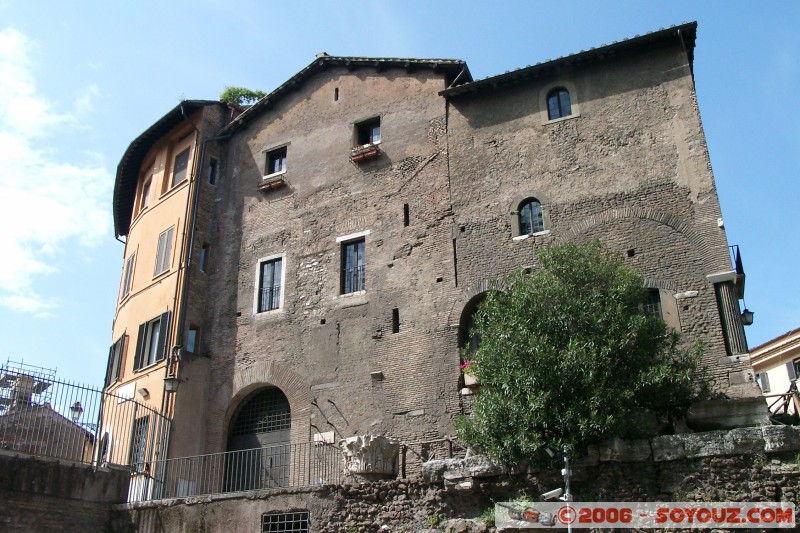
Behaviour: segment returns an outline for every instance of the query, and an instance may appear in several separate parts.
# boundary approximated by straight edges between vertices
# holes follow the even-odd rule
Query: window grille
[[[650,315],[662,318],[662,313],[660,295],[660,291],[657,289],[648,289],[645,300],[642,304],[641,307],[642,312],[646,315]]]
[[[238,415],[232,431],[232,435],[246,435],[285,430],[290,429],[291,421],[290,407],[286,396],[277,388],[268,388],[258,393],[248,400]]]
[[[309,530],[309,513],[305,510],[304,512],[282,513],[271,513],[262,515],[262,533],[283,533],[287,532],[300,533],[307,533]]]

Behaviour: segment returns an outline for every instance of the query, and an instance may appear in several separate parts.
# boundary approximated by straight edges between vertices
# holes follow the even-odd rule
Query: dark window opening
[[[144,209],[148,206],[151,191],[152,179],[148,179],[144,184],[142,190],[142,194],[140,204],[141,206],[140,211]]]
[[[519,217],[520,235],[527,235],[539,232],[544,231],[544,224],[542,207],[540,202],[536,198],[531,198],[524,201],[520,204]]]
[[[258,312],[264,312],[280,308],[280,300],[282,285],[282,258],[278,258],[261,263],[259,281]]]
[[[365,290],[365,239],[342,243],[342,268],[341,293],[346,294]]]
[[[287,168],[287,149],[285,146],[268,152],[267,157],[267,165],[266,174],[269,175],[281,172],[285,172]]]
[[[635,256],[635,249],[628,249],[627,252],[627,257],[629,257],[630,258]]]
[[[548,119],[552,120],[572,115],[570,97],[569,93],[565,88],[561,87],[551,90],[548,94],[547,98],[548,114]]]
[[[210,157],[209,164],[207,170],[207,180],[210,185],[215,185],[217,180],[218,166],[218,159],[215,157]]]
[[[476,330],[478,306],[486,299],[486,293],[482,293],[473,297],[467,304],[462,312],[459,329],[459,345],[471,353],[475,353],[480,345],[481,337]]]
[[[392,311],[392,333],[399,333],[400,326],[399,313],[399,309],[395,307]]]
[[[172,182],[173,187],[182,182],[187,177],[189,158],[190,150],[187,148],[177,155],[174,160]]]
[[[339,89],[337,86],[334,91],[334,101],[338,101],[339,99]]]
[[[210,244],[204,243],[200,250],[200,254],[198,264],[198,268],[200,272],[205,272],[206,268],[206,263],[208,259],[208,255],[210,250]]]
[[[404,204],[404,225],[405,227],[409,226],[410,222],[410,217],[409,204]]]
[[[660,291],[657,289],[652,288],[647,290],[647,293],[644,301],[641,305],[641,310],[645,315],[654,316],[661,318],[662,314]]]
[[[197,326],[191,325],[187,333],[186,344],[186,351],[189,353],[195,353],[197,349],[198,345],[198,330]]]
[[[381,141],[380,118],[371,119],[371,120],[356,124],[356,145],[359,146],[378,143]]]

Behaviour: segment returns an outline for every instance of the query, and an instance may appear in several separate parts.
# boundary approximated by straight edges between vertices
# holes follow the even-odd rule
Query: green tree
[[[266,95],[265,92],[258,90],[253,90],[241,87],[226,86],[218,98],[222,101],[239,105],[246,105],[255,103],[258,100]]]
[[[505,279],[501,290],[490,292],[477,310],[474,331],[482,339],[475,353],[463,352],[482,386],[473,406],[473,419],[461,418],[456,425],[461,438],[480,451],[508,465],[524,461],[534,464],[546,463],[545,446],[582,451],[588,445],[613,436],[635,436],[649,411],[669,421],[685,416],[691,404],[709,395],[704,373],[697,369],[703,350],[698,344],[688,350],[679,344],[679,335],[668,328],[661,318],[641,312],[646,293],[641,275],[625,266],[616,255],[603,249],[598,241],[581,245],[569,244],[548,247],[539,252],[541,267],[529,274],[520,271]]]

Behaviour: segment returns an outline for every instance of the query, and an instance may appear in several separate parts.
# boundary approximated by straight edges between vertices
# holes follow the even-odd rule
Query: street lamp
[[[754,317],[754,313],[745,307],[741,314],[741,320],[743,325],[748,326],[753,324]]]
[[[70,408],[70,417],[73,422],[77,422],[81,416],[84,411],[80,401],[76,401]]]
[[[178,387],[181,380],[175,376],[168,376],[164,378],[164,391],[168,393],[172,393],[177,392]]]

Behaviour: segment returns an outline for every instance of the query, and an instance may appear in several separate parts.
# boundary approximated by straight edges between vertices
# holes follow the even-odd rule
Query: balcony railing
[[[342,454],[336,446],[319,442],[283,444],[259,448],[155,461],[153,472],[154,490],[141,499],[172,498],[293,487],[300,487],[340,483],[343,466]]]
[[[274,286],[262,287],[260,291],[259,308],[259,312],[264,312],[280,308],[280,299],[281,285],[276,285]]]

